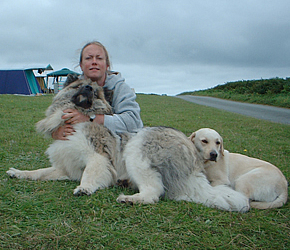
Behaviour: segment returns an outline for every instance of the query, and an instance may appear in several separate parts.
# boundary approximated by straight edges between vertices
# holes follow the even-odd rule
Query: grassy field
[[[0,95],[0,217],[0,249],[290,249],[289,201],[283,208],[262,211],[253,209],[244,214],[227,212],[188,202],[177,202],[169,200],[162,200],[156,205],[126,205],[117,203],[116,198],[121,192],[133,194],[132,190],[115,187],[102,190],[91,196],[74,197],[72,191],[79,183],[68,181],[28,181],[9,178],[5,172],[11,167],[22,169],[35,169],[50,166],[45,151],[51,141],[43,138],[35,132],[35,123],[44,117],[44,112],[51,102],[52,96],[29,97],[6,95]],[[290,178],[289,164],[290,160],[290,126],[255,119],[187,102],[178,98],[152,95],[138,95],[137,100],[142,108],[142,117],[145,126],[156,126],[161,125],[174,127],[189,135],[194,131],[202,127],[210,127],[215,129],[223,136],[226,149],[269,161],[280,168],[289,182]]]

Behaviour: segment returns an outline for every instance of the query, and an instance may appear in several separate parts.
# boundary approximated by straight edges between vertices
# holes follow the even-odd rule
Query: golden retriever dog
[[[286,178],[277,167],[268,162],[236,153],[231,153],[224,149],[223,144],[223,139],[215,130],[207,128],[202,128],[191,134],[189,138],[193,143],[199,153],[204,160],[204,167],[206,172],[206,176],[213,186],[224,184],[230,186],[237,191],[242,193],[249,198],[251,207],[259,209],[264,209],[281,207],[287,202],[288,194],[288,184]]]

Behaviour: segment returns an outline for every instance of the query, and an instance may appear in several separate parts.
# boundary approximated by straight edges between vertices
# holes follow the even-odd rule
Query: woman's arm
[[[111,130],[115,132],[137,132],[143,125],[140,114],[140,109],[139,105],[136,101],[136,96],[134,92],[128,85],[123,82],[119,82],[115,85],[112,106],[114,114],[113,116],[109,115],[104,115],[104,125]]]

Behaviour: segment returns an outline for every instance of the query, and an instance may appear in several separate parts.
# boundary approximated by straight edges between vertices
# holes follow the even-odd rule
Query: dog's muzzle
[[[217,152],[213,151],[211,153],[210,151],[210,156],[209,160],[212,161],[216,161],[217,160],[217,156],[218,156]]]
[[[81,87],[77,93],[72,97],[72,101],[75,105],[83,108],[86,109],[90,108],[92,106],[94,94],[93,93],[93,89],[90,85],[86,85],[86,86]]]

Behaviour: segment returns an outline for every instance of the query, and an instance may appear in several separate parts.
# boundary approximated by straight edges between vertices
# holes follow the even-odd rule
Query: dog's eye
[[[219,145],[221,144],[220,141],[217,141],[216,144]]]
[[[203,143],[207,144],[209,142],[206,140],[202,140]]]

